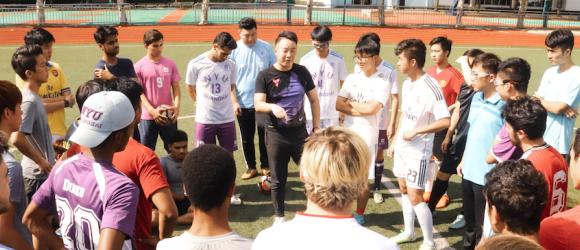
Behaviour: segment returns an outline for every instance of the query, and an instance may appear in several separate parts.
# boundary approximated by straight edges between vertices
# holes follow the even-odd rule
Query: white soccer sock
[[[402,208],[404,223],[404,233],[409,236],[415,235],[414,234],[415,212],[414,212],[412,203],[411,202],[407,194],[402,194]]]
[[[432,215],[430,210],[428,206],[425,202],[421,202],[413,207],[415,213],[419,222],[423,235],[424,244],[425,243],[430,244],[434,244],[433,237],[433,226]]]

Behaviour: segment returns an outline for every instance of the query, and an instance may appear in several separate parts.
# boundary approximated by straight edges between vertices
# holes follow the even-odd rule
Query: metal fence
[[[68,26],[99,25],[103,24],[114,25],[198,24],[202,18],[202,7],[200,3],[180,3],[174,4],[150,5],[85,4],[63,5],[44,5],[39,8],[35,5],[0,5],[0,26],[31,25],[51,25]],[[384,16],[384,25],[392,27],[452,27],[475,28],[516,28],[518,17],[517,12],[512,10],[487,10],[483,9],[475,10],[467,9],[459,12],[448,7],[440,7],[437,11],[431,8],[403,8],[399,7],[384,9],[383,13],[375,6],[347,5],[336,8],[332,8],[317,6],[312,7],[311,23],[318,24],[367,26],[376,26],[381,24],[380,14]],[[307,12],[307,6],[303,5],[280,3],[210,3],[207,16],[207,24],[235,24],[243,17],[252,16],[261,24],[284,24],[301,25],[305,24]],[[550,12],[544,14],[540,11],[526,13],[523,19],[523,28],[563,28],[580,30],[580,13],[567,13],[558,15]]]

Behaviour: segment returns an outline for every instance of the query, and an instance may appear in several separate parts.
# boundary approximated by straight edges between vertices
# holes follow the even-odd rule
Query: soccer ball
[[[259,191],[264,194],[270,194],[271,190],[271,177],[269,176],[262,176],[260,180],[257,184]]]

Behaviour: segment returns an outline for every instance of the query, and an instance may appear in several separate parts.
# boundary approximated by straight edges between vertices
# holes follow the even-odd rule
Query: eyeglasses
[[[375,56],[369,56],[363,57],[357,56],[353,56],[353,60],[356,62],[365,62],[369,60]]]
[[[330,47],[329,46],[329,42],[324,42],[322,43],[314,43],[312,44],[314,48],[318,49],[322,49]]]
[[[475,71],[471,71],[470,75],[471,77],[471,79],[476,79],[486,77],[490,75],[489,73],[483,73]]]
[[[495,87],[496,86],[500,86],[505,85],[509,83],[511,84],[515,84],[519,83],[519,81],[513,80],[505,80],[499,81],[499,80],[497,77],[494,82]]]

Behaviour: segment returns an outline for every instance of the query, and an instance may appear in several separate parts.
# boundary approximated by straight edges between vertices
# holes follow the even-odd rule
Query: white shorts
[[[424,159],[411,156],[407,155],[403,155],[395,150],[394,159],[394,164],[393,171],[394,175],[398,178],[404,178],[406,181],[407,187],[424,190],[425,186],[429,179],[432,171],[428,170],[431,165],[429,163],[430,159]]]
[[[339,119],[337,118],[333,119],[321,119],[320,122],[320,128],[322,129],[327,128],[333,126],[338,126],[339,124]],[[308,134],[311,134],[313,129],[313,127],[312,120],[307,120],[306,123],[306,127]]]

